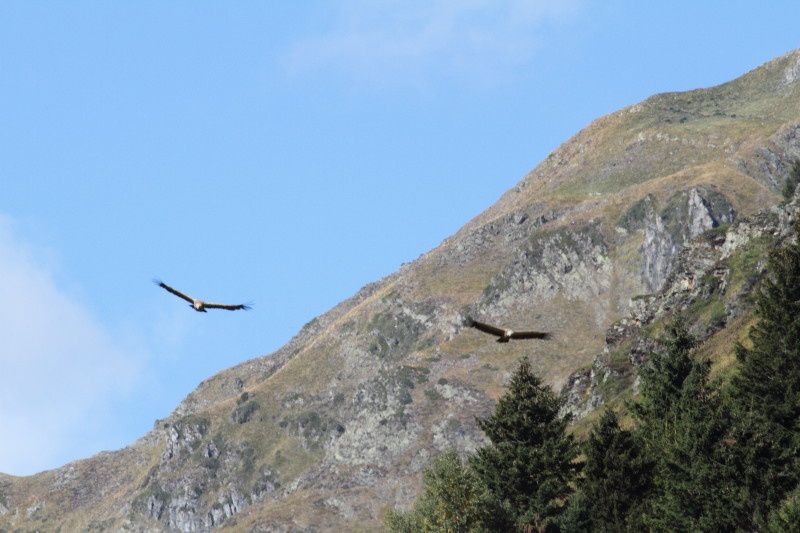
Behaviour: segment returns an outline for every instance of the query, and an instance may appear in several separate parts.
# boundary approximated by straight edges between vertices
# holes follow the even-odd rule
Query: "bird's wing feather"
[[[550,338],[550,334],[546,332],[528,331],[514,331],[511,336],[512,339],[546,339]]]
[[[484,332],[494,335],[501,336],[505,335],[505,330],[500,328],[476,321],[472,319],[468,319],[468,325],[477,329]]]
[[[191,303],[194,302],[193,298],[169,286],[163,282],[157,279],[155,279],[152,281],[160,287],[177,296]]]
[[[204,307],[207,309],[213,309],[236,310],[249,310],[252,308],[251,305],[245,304],[235,304],[231,305],[227,304],[209,303],[204,303]]]

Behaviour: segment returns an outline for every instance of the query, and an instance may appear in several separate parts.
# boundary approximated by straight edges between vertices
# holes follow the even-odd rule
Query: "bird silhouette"
[[[550,333],[534,331],[516,331],[509,329],[501,328],[477,321],[467,317],[465,325],[498,337],[496,342],[506,343],[513,339],[548,339],[551,337]]]
[[[234,304],[236,305],[213,303],[207,302],[187,295],[177,290],[158,279],[154,279],[153,282],[160,287],[190,303],[190,305],[196,312],[207,312],[207,309],[222,309],[231,311],[238,310],[250,310],[251,306],[247,304]]]

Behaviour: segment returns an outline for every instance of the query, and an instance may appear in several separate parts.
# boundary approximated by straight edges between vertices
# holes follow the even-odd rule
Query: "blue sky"
[[[432,248],[489,205],[553,149],[596,117],[659,92],[719,84],[800,45],[797,2],[680,2],[497,0],[353,1],[332,2],[2,2],[0,6],[0,292],[7,305],[0,312],[0,428],[0,472],[27,474],[130,442],[145,433],[203,379],[217,371],[278,348],[306,322],[374,280]],[[256,303],[253,312],[198,314],[149,283],[154,275],[199,297]]]

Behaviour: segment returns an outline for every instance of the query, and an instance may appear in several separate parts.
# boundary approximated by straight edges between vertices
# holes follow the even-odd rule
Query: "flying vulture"
[[[514,331],[510,329],[505,329],[493,326],[467,318],[465,323],[468,327],[472,327],[484,332],[498,337],[497,342],[504,343],[508,342],[512,339],[546,339],[550,338],[550,334],[545,332],[529,331]]]
[[[191,297],[169,286],[160,280],[154,278],[153,282],[160,287],[173,294],[187,301],[194,310],[198,312],[207,312],[207,309],[221,309],[233,311],[236,310],[247,310],[251,309],[251,305],[241,304],[231,305],[225,304],[211,303]]]

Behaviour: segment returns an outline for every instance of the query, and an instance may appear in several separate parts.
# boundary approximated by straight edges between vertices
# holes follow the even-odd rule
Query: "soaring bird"
[[[233,311],[236,310],[247,310],[251,309],[251,306],[246,304],[238,304],[234,305],[211,303],[191,297],[171,287],[158,279],[154,279],[153,282],[160,287],[173,294],[189,302],[191,307],[198,312],[207,312],[207,309],[221,309]]]
[[[546,332],[528,331],[514,331],[510,329],[506,329],[493,326],[479,322],[467,317],[465,323],[468,327],[472,327],[484,332],[498,337],[497,342],[506,343],[513,339],[546,339],[550,338],[550,334]]]

